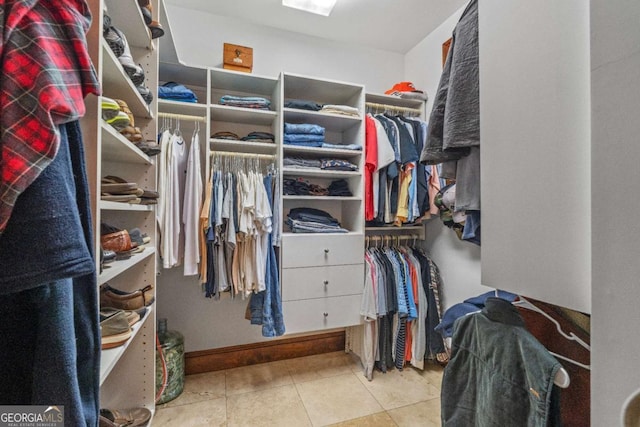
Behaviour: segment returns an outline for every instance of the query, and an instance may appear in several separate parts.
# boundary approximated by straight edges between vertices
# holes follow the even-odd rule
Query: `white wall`
[[[254,56],[253,74],[276,77],[283,71],[315,77],[362,84],[371,92],[382,93],[404,77],[404,58],[401,54],[354,45],[349,45],[263,26],[248,24],[240,20],[205,13],[171,5],[166,5],[173,40],[180,60],[187,65],[221,67],[224,42],[253,47]],[[272,339],[262,337],[260,326],[252,325],[243,317],[248,300],[239,299],[231,301],[226,294],[220,301],[205,298],[197,279],[183,277],[181,267],[162,271],[158,279],[158,318],[168,317],[169,328],[182,332],[185,336],[185,348],[187,352],[239,345]]]
[[[640,1],[613,2],[606,0],[591,0],[591,11],[592,169],[592,288],[593,304],[592,341],[591,424],[595,426],[608,426],[621,425],[621,409],[626,399],[640,387],[640,372],[638,368],[640,316],[638,305],[640,298],[638,250],[640,235],[637,214],[640,210],[640,199],[637,195],[640,181],[640,145],[637,140],[640,133],[640,70]]]
[[[341,43],[249,23],[233,18],[219,16],[172,5],[166,5],[176,48],[180,57],[186,64],[216,67],[221,67],[223,62],[223,42],[253,47],[253,74],[277,77],[281,71],[354,83],[364,84],[369,92],[381,93],[388,89],[404,75],[403,55],[397,53]]]
[[[440,269],[443,282],[441,293],[445,309],[468,298],[492,290],[480,284],[480,248],[474,244],[460,241],[452,230],[446,228],[437,217],[429,221],[427,228],[427,235],[426,248]],[[451,37],[452,32],[466,5],[456,12],[405,55],[405,80],[413,82],[416,88],[425,90],[429,96],[426,110],[428,119],[433,103],[433,98],[438,86],[442,69],[442,44]]]

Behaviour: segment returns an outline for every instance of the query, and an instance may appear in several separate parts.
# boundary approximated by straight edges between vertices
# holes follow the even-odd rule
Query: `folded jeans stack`
[[[315,124],[301,123],[303,124],[285,123],[284,126],[284,132],[283,143],[286,145],[292,145],[316,147],[321,147],[325,141],[325,128]]]
[[[305,195],[318,196],[326,196],[330,194],[328,189],[316,184],[313,184],[301,178],[284,178],[283,183],[283,195],[300,195],[307,196]]]
[[[287,222],[292,232],[297,233],[346,233],[349,231],[341,227],[339,221],[328,213],[318,209],[302,207],[304,208],[294,208],[290,210],[287,218]]]
[[[225,95],[220,98],[220,104],[230,106],[246,108],[270,110],[271,103],[268,99],[260,97],[242,97],[230,95]]]
[[[329,196],[333,196],[350,197],[353,195],[349,188],[348,182],[344,179],[340,179],[332,181],[328,188]]]
[[[320,169],[322,164],[321,160],[315,159],[309,159],[298,157],[292,157],[288,156],[283,158],[283,165],[285,168],[314,169]]]

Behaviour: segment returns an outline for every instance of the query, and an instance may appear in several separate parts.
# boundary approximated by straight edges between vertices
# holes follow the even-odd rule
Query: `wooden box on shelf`
[[[226,69],[251,73],[253,66],[253,48],[227,43],[224,44],[223,68]]]

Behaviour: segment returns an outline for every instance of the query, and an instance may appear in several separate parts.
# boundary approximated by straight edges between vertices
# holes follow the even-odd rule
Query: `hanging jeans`
[[[268,240],[268,253],[265,282],[266,287],[265,291],[251,294],[251,298],[249,303],[251,324],[262,325],[262,335],[266,337],[282,336],[285,332],[285,326],[282,311],[282,307],[278,271],[278,267],[274,248],[272,242],[272,233],[269,233]],[[272,182],[272,176],[269,175],[264,178],[264,183],[268,198],[273,211]]]
[[[92,250],[93,246],[92,225],[82,140],[78,121],[59,126],[60,147],[53,161],[19,197],[5,232],[0,238],[0,335],[3,341],[3,349],[0,353],[0,403],[9,404],[64,405],[65,424],[76,426],[96,426],[99,409],[99,369],[100,347],[97,286]]]

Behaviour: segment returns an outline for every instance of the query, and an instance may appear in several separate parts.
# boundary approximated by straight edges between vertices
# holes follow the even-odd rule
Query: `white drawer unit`
[[[286,324],[287,333],[297,333],[344,327],[360,324],[361,320],[359,313],[359,308],[361,304],[361,294],[324,298],[290,301],[283,301],[283,312]]]
[[[364,283],[364,264],[356,264],[354,265],[346,265],[284,269],[282,273],[282,280],[284,284],[282,292],[282,300],[286,301],[330,297],[346,295],[362,294]]]
[[[285,234],[282,239],[283,263],[283,268],[309,267],[335,265],[358,264],[363,262],[364,244],[364,234],[324,234],[320,235],[300,234]]]

